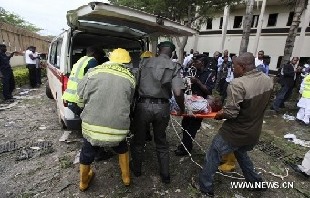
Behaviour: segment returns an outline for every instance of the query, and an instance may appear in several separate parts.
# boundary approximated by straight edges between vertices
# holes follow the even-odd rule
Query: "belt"
[[[168,99],[154,98],[139,98],[138,101],[140,103],[148,103],[146,102],[151,103],[157,104],[162,103],[169,103],[169,100]]]

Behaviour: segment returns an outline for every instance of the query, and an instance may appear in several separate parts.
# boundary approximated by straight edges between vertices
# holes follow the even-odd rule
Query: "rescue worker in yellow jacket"
[[[67,85],[67,89],[65,91],[62,97],[62,99],[68,102],[68,108],[74,112],[75,114],[79,116],[82,110],[80,107],[82,105],[78,99],[77,92],[77,87],[78,83],[84,76],[90,68],[92,68],[96,67],[99,63],[99,62],[105,54],[104,54],[103,50],[98,47],[95,46],[91,46],[87,48],[86,56],[81,57],[73,66],[70,75]]]
[[[90,181],[94,174],[90,166],[94,159],[96,153],[99,148],[105,146],[111,147],[115,152],[119,154],[119,163],[122,175],[122,179],[125,186],[130,185],[129,162],[129,154],[126,139],[126,137],[129,131],[130,121],[129,117],[130,111],[130,106],[133,99],[136,82],[134,77],[130,71],[126,68],[125,64],[130,63],[131,59],[128,50],[117,48],[110,54],[109,61],[90,70],[78,84],[78,88],[77,92],[79,97],[85,106],[81,114],[82,124],[82,132],[84,140],[80,156],[80,190],[85,191],[88,187]]]

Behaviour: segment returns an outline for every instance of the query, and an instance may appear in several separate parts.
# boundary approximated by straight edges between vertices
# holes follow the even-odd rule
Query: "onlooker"
[[[29,77],[30,85],[33,89],[34,88],[37,86],[37,82],[36,65],[36,60],[37,58],[35,56],[35,47],[33,46],[29,46],[25,53],[25,60],[27,65],[26,67],[28,68],[29,72]]]
[[[214,196],[213,180],[222,156],[233,151],[242,170],[246,182],[263,182],[261,176],[254,172],[254,166],[247,154],[258,142],[262,127],[264,113],[269,101],[273,88],[272,80],[264,74],[256,70],[254,56],[250,53],[247,52],[233,59],[234,69],[234,76],[238,79],[234,79],[228,87],[227,92],[228,93],[227,102],[222,111],[217,112],[215,119],[219,120],[226,119],[223,124],[218,133],[214,138],[206,156],[204,167],[199,177],[200,190],[208,196]],[[259,191],[263,189],[255,189]]]
[[[36,59],[36,80],[37,86],[40,86],[42,84],[41,79],[41,65],[40,58],[39,54],[35,51],[34,56]]]
[[[277,94],[276,98],[273,103],[271,107],[271,109],[277,111],[277,112],[281,109],[279,108],[284,108],[284,102],[291,96],[294,85],[295,77],[296,76],[295,73],[299,72],[298,69],[295,69],[295,66],[299,60],[299,58],[297,57],[293,57],[291,61],[287,64],[285,64],[281,70],[281,73],[279,81],[281,88],[279,92]]]
[[[261,49],[258,53],[258,55],[255,59],[255,66],[257,67],[259,65],[263,64],[264,51],[262,50]]]
[[[186,67],[187,67],[188,64],[191,60],[194,54],[194,50],[192,48],[190,51],[190,54],[185,57],[183,62],[183,66]]]
[[[214,80],[217,80],[218,66],[218,61],[220,54],[219,50],[218,52],[217,50],[215,53],[214,51],[213,57],[209,58],[208,62],[206,67],[214,71],[215,71],[216,79]]]
[[[11,57],[16,53],[14,52],[13,52],[8,56],[7,57],[6,52],[7,50],[6,45],[2,44],[0,44],[0,73],[2,74],[1,78],[2,80],[3,90],[3,94],[5,102],[9,103],[14,102],[14,100],[12,94],[12,93],[15,88],[15,82],[12,67],[11,69],[10,61]]]
[[[227,56],[224,56],[223,61],[221,67],[220,65],[218,71],[218,75],[217,79],[218,83],[217,89],[218,91],[222,97],[222,102],[223,104],[226,97],[226,91],[228,84],[231,80],[232,74],[232,62],[230,62]]]
[[[258,71],[261,71],[267,75],[269,75],[269,71],[270,57],[268,56],[264,56],[263,59],[263,64],[258,65],[257,68]]]
[[[174,62],[178,62],[178,57],[176,53],[176,51],[174,51],[172,57],[172,61]]]
[[[224,57],[227,57],[229,62],[233,62],[232,61],[231,57],[229,57],[229,53],[227,49],[225,51],[224,49],[223,56],[219,57],[218,60],[218,66],[221,66],[224,60]]]

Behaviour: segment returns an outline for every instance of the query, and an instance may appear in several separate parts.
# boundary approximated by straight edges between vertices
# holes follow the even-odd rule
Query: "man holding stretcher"
[[[262,127],[264,113],[269,101],[273,88],[273,82],[268,76],[261,72],[258,72],[255,67],[255,60],[253,54],[247,52],[233,59],[235,79],[229,85],[227,91],[227,102],[222,111],[219,111],[215,117],[218,120],[226,119],[223,124],[218,133],[214,138],[207,153],[204,166],[199,178],[200,190],[206,195],[210,197],[214,195],[213,182],[213,178],[220,162],[221,157],[226,154],[233,152],[235,155],[245,178],[245,182],[258,183],[263,181],[261,177],[254,171],[253,163],[247,154],[258,142]],[[254,190],[266,190],[263,188],[251,189]]]

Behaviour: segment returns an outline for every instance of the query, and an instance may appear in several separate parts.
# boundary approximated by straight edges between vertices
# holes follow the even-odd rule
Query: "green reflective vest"
[[[77,87],[78,83],[84,76],[84,70],[85,68],[88,64],[89,60],[93,59],[93,57],[84,56],[77,61],[78,62],[74,64],[72,69],[70,75],[67,85],[67,88],[64,93],[62,97],[62,99],[68,101],[68,102],[79,103],[79,98],[77,94]]]
[[[310,74],[309,74],[305,77],[304,82],[304,89],[302,93],[302,97],[310,99]]]

